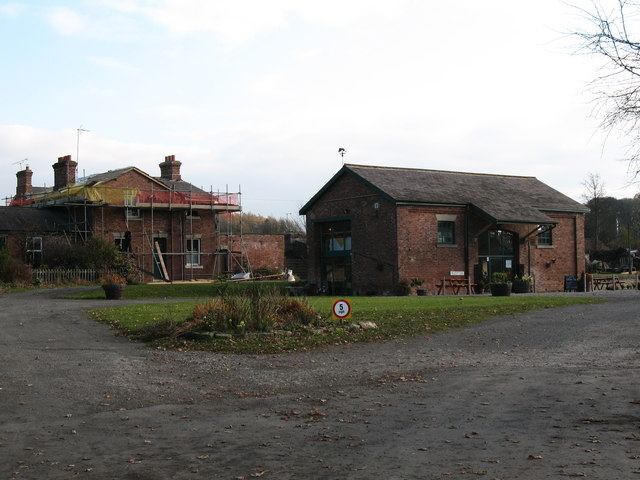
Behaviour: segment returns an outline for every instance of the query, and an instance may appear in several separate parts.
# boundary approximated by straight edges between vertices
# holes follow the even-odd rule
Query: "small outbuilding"
[[[504,272],[511,276],[533,276],[536,291],[556,291],[564,289],[564,276],[580,277],[584,272],[584,215],[589,211],[586,207],[533,177],[513,176],[346,164],[300,210],[300,215],[306,215],[309,253],[308,280],[322,291],[331,294],[390,294],[401,284],[416,279],[425,281],[422,288],[437,294],[437,285],[447,278],[467,278],[470,284],[480,284],[495,272]]]

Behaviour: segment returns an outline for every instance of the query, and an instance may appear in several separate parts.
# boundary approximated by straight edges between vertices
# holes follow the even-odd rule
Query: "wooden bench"
[[[450,288],[454,295],[458,295],[462,289],[465,294],[470,292],[474,293],[477,286],[476,284],[470,284],[468,279],[464,277],[451,277],[447,278],[443,278],[440,283],[435,285],[437,289],[437,295],[445,295],[447,288]]]

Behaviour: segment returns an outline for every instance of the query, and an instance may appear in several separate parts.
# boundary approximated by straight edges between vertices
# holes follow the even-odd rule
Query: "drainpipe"
[[[469,228],[468,221],[469,205],[465,206],[464,223],[464,267],[466,275],[469,280],[467,287],[468,291],[467,293],[471,294],[470,290],[471,288],[470,286],[473,282],[471,278],[471,273],[469,269],[470,264],[469,261]]]

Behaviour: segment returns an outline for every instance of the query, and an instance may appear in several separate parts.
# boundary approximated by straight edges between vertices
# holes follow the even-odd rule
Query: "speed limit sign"
[[[338,299],[333,303],[332,310],[332,315],[334,319],[344,320],[351,317],[351,306],[348,300],[344,299]]]

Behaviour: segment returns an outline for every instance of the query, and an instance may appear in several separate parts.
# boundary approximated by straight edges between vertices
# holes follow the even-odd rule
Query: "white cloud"
[[[25,9],[25,5],[21,3],[6,3],[0,6],[0,16],[9,17],[16,17]]]
[[[74,36],[88,32],[89,19],[85,15],[66,7],[52,7],[46,12],[45,17],[52,28],[60,34],[66,36]]]
[[[113,70],[123,72],[135,73],[140,71],[139,68],[128,64],[117,58],[113,57],[109,57],[89,56],[88,60],[95,65],[108,70]]]

